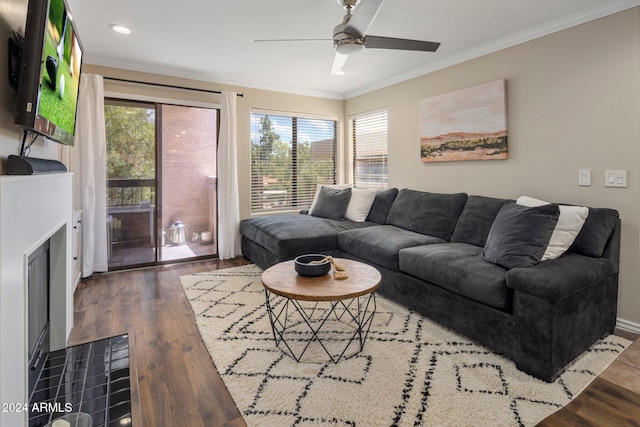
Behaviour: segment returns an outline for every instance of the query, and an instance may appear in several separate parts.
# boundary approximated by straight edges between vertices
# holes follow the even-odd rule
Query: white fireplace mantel
[[[73,175],[69,173],[24,176],[0,176],[0,402],[8,404],[28,404],[28,363],[27,286],[28,256],[50,238],[50,266],[51,272],[50,305],[50,341],[51,351],[64,348],[73,324],[72,273],[72,247]],[[13,426],[27,425],[28,413],[18,411],[0,412],[0,425]]]

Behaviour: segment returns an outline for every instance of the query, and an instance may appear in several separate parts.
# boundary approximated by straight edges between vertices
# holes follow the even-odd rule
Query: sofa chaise
[[[598,339],[613,331],[616,322],[620,240],[620,221],[617,210],[603,208],[581,208],[584,213],[580,223],[561,254],[545,259],[567,206],[553,203],[523,206],[519,201],[464,194],[443,194],[395,188],[377,192],[365,218],[359,221],[344,218],[344,193],[350,190],[321,188],[342,195],[342,200],[327,213],[327,209],[308,212],[266,215],[243,220],[240,225],[243,256],[264,268],[305,253],[319,253],[354,259],[374,266],[381,272],[383,280],[379,293],[512,359],[520,370],[548,382],[553,381],[571,361],[587,349]]]

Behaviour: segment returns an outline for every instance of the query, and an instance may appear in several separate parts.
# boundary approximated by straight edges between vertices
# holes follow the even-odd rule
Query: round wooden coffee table
[[[349,278],[342,280],[334,280],[333,271],[326,275],[317,277],[306,277],[298,275],[295,269],[293,260],[280,263],[265,270],[262,275],[262,282],[265,289],[266,306],[273,332],[276,345],[299,362],[313,343],[318,343],[333,363],[338,363],[352,344],[356,343],[356,351],[348,356],[358,354],[363,348],[376,310],[375,293],[381,283],[381,275],[375,268],[360,262],[336,257],[336,263],[343,266]]]

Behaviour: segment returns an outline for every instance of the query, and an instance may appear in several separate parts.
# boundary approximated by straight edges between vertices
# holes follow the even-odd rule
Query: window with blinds
[[[356,188],[385,189],[388,185],[388,115],[386,109],[358,115],[351,119],[351,126],[353,146],[353,166],[354,184]]]
[[[337,165],[337,137],[338,125],[337,120],[309,118],[276,114],[251,112],[251,213],[282,210],[307,209],[311,205],[317,184],[336,184]]]

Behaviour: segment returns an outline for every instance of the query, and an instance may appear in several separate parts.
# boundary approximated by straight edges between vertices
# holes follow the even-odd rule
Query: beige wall
[[[639,241],[640,199],[640,8],[629,10],[370,93],[346,101],[346,116],[386,106],[389,112],[389,179],[391,185],[438,192],[456,192],[514,198],[524,194],[548,200],[619,209],[622,220],[622,252],[618,316],[640,328],[640,262]],[[421,164],[419,151],[418,104],[420,99],[498,79],[507,79],[507,88],[509,160],[433,163]],[[604,169],[626,169],[628,173],[628,188],[604,188]],[[592,169],[591,187],[578,187],[577,182],[578,169]]]

